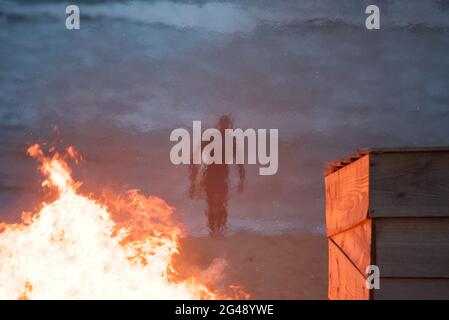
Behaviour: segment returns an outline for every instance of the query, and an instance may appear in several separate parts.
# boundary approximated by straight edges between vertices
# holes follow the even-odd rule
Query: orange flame
[[[124,196],[109,194],[103,197],[102,203],[80,194],[78,190],[81,184],[74,181],[66,160],[70,158],[76,162],[82,159],[74,147],[69,147],[63,156],[51,148],[52,156],[46,156],[39,145],[35,144],[28,148],[28,154],[40,162],[39,170],[45,178],[42,186],[54,189],[57,193],[56,200],[48,204],[43,203],[41,209],[35,214],[26,213],[22,215],[22,223],[10,225],[0,223],[0,299],[119,299],[123,298],[140,299],[202,299],[231,298],[213,292],[193,278],[186,281],[176,281],[176,271],[171,267],[172,256],[178,252],[178,241],[182,233],[181,227],[172,221],[173,208],[163,200],[157,197],[147,197],[132,189]],[[230,287],[234,290],[236,298],[250,297],[239,287]]]

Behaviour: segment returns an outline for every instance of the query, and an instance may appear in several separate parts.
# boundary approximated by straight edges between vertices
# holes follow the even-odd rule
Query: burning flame
[[[144,196],[134,189],[123,196],[110,194],[103,196],[101,202],[81,194],[78,190],[81,184],[73,180],[70,168],[67,163],[68,158],[77,162],[82,159],[73,147],[69,147],[63,156],[54,149],[50,149],[51,156],[46,156],[39,145],[35,144],[28,148],[28,154],[38,160],[40,164],[39,170],[45,178],[41,186],[51,188],[56,193],[55,200],[50,203],[42,203],[41,209],[34,214],[22,214],[22,223],[9,225],[0,223],[0,299],[203,299],[230,298],[213,292],[193,278],[181,281],[176,281],[176,273],[171,264],[172,256],[178,252],[178,242],[183,230],[171,220],[173,209],[161,198]],[[249,296],[237,287],[234,298],[248,298]]]

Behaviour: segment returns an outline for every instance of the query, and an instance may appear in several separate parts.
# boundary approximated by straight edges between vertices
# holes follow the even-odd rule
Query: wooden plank
[[[396,300],[400,299],[407,300],[449,300],[449,279],[402,279],[386,278],[388,279],[380,278],[380,289],[372,290],[374,300]]]
[[[370,217],[434,217],[449,216],[449,152],[432,152],[397,152],[370,154],[371,159],[370,198]]]
[[[375,153],[379,153],[400,152],[449,152],[449,146],[438,146],[416,147],[410,147],[404,146],[406,147],[393,147],[387,148],[389,147],[379,148],[371,148],[365,149],[370,152]]]
[[[331,239],[335,242],[357,267],[362,274],[365,274],[367,266],[371,264],[371,244],[372,224],[371,219],[366,219],[365,221],[347,230],[332,236]]]
[[[404,277],[427,278],[434,277],[449,278],[449,218],[379,218],[374,220],[376,232],[376,262],[380,269],[381,277]]]
[[[365,278],[332,241],[333,240],[328,240],[329,252],[329,268],[328,297],[332,300],[369,300],[369,291],[365,285]]]
[[[361,158],[333,173],[325,177],[326,193],[326,232],[329,237],[342,231],[346,230],[363,221],[367,218],[369,196],[368,192],[369,188],[369,155],[366,155]]]

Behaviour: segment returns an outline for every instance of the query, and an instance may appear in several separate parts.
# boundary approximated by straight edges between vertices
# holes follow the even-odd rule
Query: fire
[[[50,148],[50,156],[46,156],[40,146],[36,144],[28,148],[28,154],[40,162],[39,170],[45,178],[42,185],[53,190],[56,199],[49,203],[42,202],[40,210],[33,214],[22,214],[22,223],[10,225],[0,223],[0,299],[202,299],[229,298],[214,292],[194,279],[178,281],[171,263],[173,255],[178,253],[179,241],[183,229],[172,221],[173,208],[163,200],[157,197],[146,197],[134,189],[124,195],[104,194],[101,200],[81,194],[79,190],[81,183],[74,181],[67,160],[71,159],[77,162],[82,159],[72,146],[63,155]],[[248,298],[238,287],[234,294],[236,298]]]

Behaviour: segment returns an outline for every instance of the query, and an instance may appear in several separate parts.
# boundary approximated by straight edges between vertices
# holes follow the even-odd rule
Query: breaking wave
[[[242,3],[228,2],[183,2],[143,1],[125,1],[107,2],[99,1],[91,2],[79,1],[82,21],[104,21],[110,19],[127,23],[136,23],[152,25],[159,25],[183,30],[200,29],[213,32],[226,33],[249,33],[260,27],[269,27],[283,31],[308,28],[351,28],[363,25],[365,16],[364,9],[369,2],[352,1],[341,3],[337,1],[289,1],[278,3],[259,1],[251,1]],[[433,1],[397,1],[380,5],[382,14],[381,19],[382,27],[414,32],[431,31],[445,31],[449,29],[449,2],[438,0]],[[10,23],[39,22],[48,22],[63,21],[65,17],[65,8],[67,4],[51,1],[5,1],[0,4],[0,20]]]

